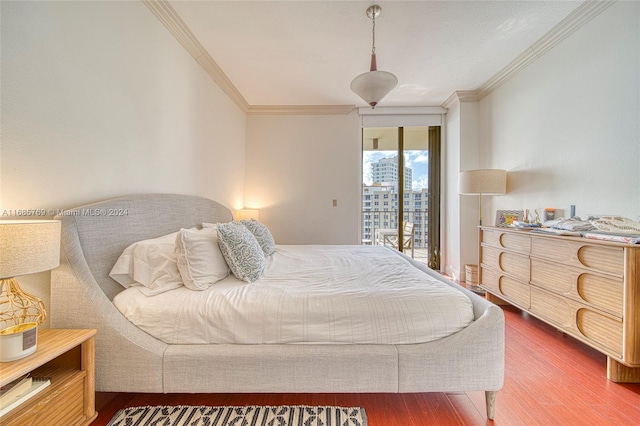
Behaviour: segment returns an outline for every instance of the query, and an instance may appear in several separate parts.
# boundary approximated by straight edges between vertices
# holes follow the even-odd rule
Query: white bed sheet
[[[284,344],[309,343],[332,344],[410,344],[428,342],[448,336],[464,328],[473,321],[472,303],[465,294],[417,269],[392,249],[376,246],[328,246],[306,245],[292,246],[278,245],[273,255],[269,257],[263,277],[253,283],[247,283],[230,276],[203,291],[194,291],[183,287],[150,297],[131,286],[114,297],[114,304],[134,324],[151,335],[169,344],[196,344],[219,343],[248,344]]]

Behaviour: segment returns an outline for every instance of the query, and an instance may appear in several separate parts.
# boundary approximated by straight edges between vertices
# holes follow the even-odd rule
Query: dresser
[[[508,228],[480,227],[480,255],[481,263],[479,273],[480,286],[487,292],[487,298],[497,304],[509,303],[550,324],[601,352],[607,356],[607,378],[615,382],[640,382],[640,245],[625,244],[575,237],[550,235]]]

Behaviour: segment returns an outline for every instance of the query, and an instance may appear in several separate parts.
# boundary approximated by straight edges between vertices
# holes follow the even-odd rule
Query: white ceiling
[[[350,82],[354,77],[368,70],[371,50],[371,21],[364,13],[369,5],[376,3],[382,7],[382,13],[376,20],[376,50],[379,69],[396,74],[400,84],[381,102],[379,106],[439,106],[455,91],[476,90],[516,58],[580,5],[584,1],[318,1],[206,1],[172,0],[170,4],[250,105],[365,105],[364,101],[350,91]]]

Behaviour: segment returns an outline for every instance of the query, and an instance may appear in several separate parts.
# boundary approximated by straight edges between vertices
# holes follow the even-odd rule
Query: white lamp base
[[[7,362],[23,358],[35,352],[37,347],[37,335],[38,323],[26,323],[6,328],[0,332],[0,362]]]

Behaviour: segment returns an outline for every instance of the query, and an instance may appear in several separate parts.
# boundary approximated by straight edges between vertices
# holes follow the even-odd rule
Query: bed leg
[[[486,408],[487,414],[487,418],[490,420],[494,420],[495,406],[497,391],[485,391]]]

